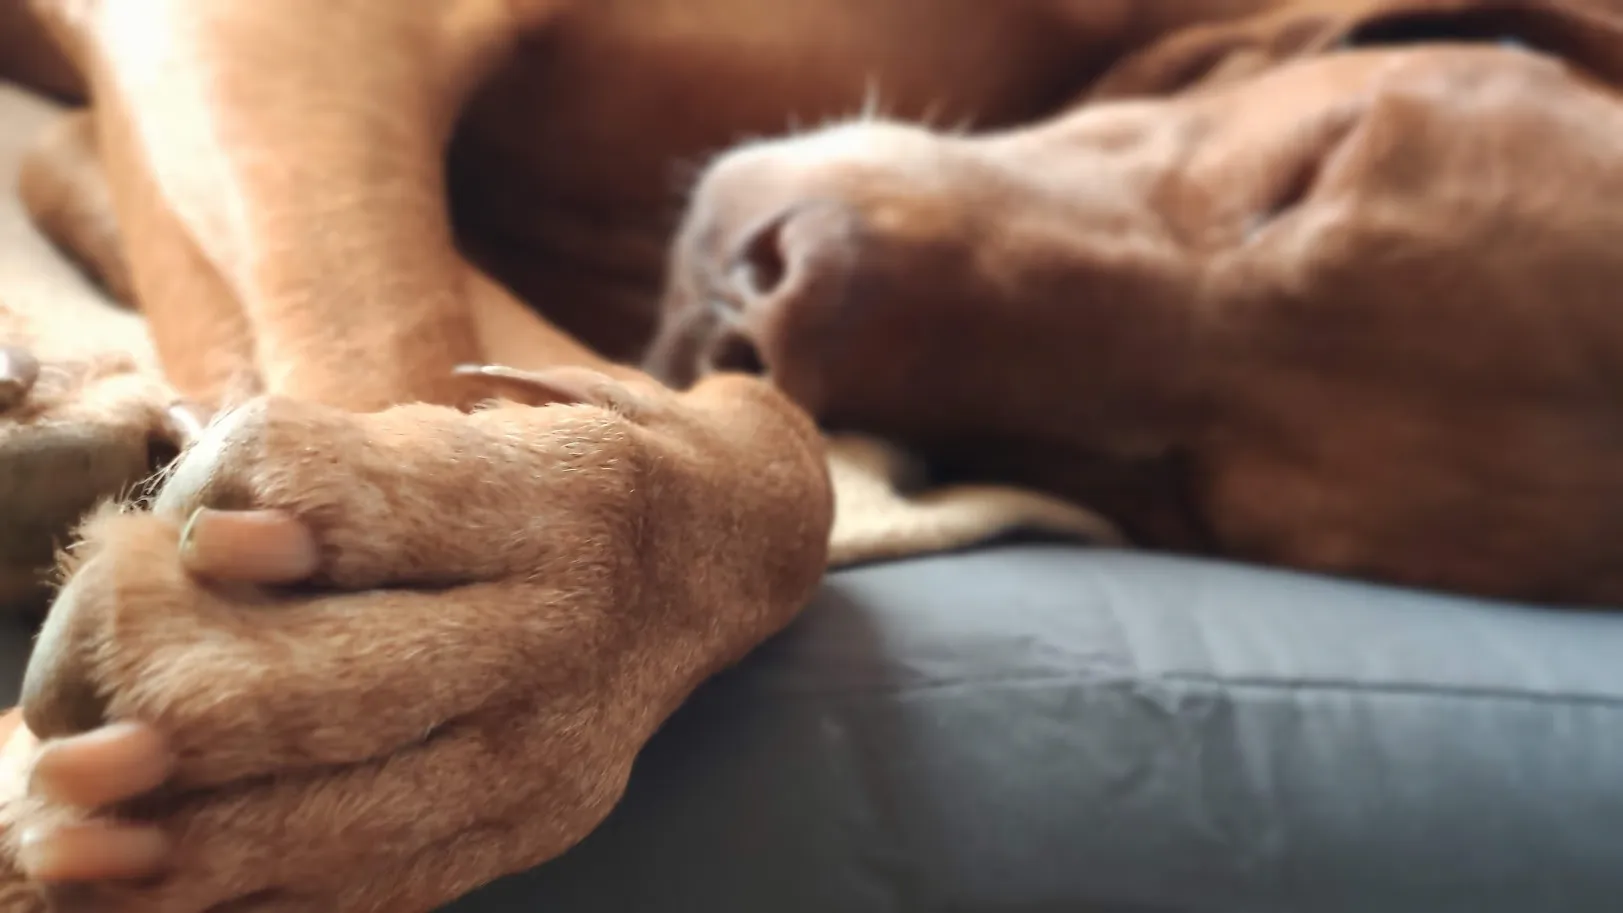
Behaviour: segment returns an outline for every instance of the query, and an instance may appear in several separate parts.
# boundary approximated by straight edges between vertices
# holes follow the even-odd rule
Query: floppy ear
[[[1234,21],[1203,24],[1181,29],[1124,57],[1095,82],[1083,101],[1098,101],[1169,95],[1253,75],[1287,59],[1313,55],[1333,48],[1348,27],[1348,19],[1338,14],[1314,11],[1284,11]]]
[[[1623,84],[1623,0],[1370,0],[1366,3],[1328,4],[1332,9],[1285,9],[1237,21],[1204,25],[1182,30],[1123,58],[1096,83],[1085,100],[1092,101],[1172,94],[1207,87],[1251,76],[1288,60],[1350,48],[1422,43],[1506,42],[1560,57],[1608,82]]]
[[[1378,46],[1420,42],[1494,42],[1515,44],[1562,59],[1608,83],[1623,85],[1623,3],[1607,0],[1456,0],[1439,2],[1402,4],[1362,19],[1345,36],[1342,43],[1349,47]]]

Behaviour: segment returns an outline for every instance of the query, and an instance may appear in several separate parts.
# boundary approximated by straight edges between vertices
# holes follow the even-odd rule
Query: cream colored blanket
[[[918,465],[908,456],[880,442],[863,438],[830,438],[829,458],[836,491],[837,507],[831,561],[839,566],[961,548],[1017,531],[1033,531],[1100,543],[1120,543],[1120,537],[1111,525],[1093,513],[1042,495],[999,486],[924,487]],[[73,345],[125,350],[144,363],[154,363],[151,344],[140,318],[110,303],[30,228],[15,198],[16,165],[24,145],[55,115],[49,104],[5,84],[0,84],[0,263],[0,305],[21,315],[25,324],[53,329],[40,334],[41,357],[52,358],[51,338]]]

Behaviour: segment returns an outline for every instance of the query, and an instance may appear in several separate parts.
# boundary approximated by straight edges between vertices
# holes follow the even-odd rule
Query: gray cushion
[[[1495,605],[1199,562],[1026,544],[837,573],[795,627],[696,696],[644,752],[625,803],[598,832],[558,862],[496,884],[450,908],[451,913],[659,911],[663,913],[863,913],[879,911],[1408,913],[1619,910],[1623,876],[1623,617]]]
[[[520,910],[865,913],[869,911],[1352,911],[1438,913],[1620,910],[1623,875],[1623,617],[1493,605],[1212,564],[1027,545],[839,573],[796,627],[693,700],[644,753],[626,803],[599,832],[557,863],[498,884],[452,908],[457,913],[512,913]]]

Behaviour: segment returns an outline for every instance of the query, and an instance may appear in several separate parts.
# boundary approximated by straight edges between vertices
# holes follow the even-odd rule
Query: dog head
[[[1611,320],[1613,288],[1623,284],[1623,168],[1623,113],[1614,88],[1623,82],[1623,26],[1590,4],[1416,0],[1357,11],[1291,12],[1181,31],[1121,61],[1077,106],[1043,123],[996,134],[952,135],[891,123],[863,122],[737,149],[719,159],[699,183],[674,249],[662,326],[647,361],[653,372],[678,385],[715,370],[762,372],[826,424],[911,438],[1047,439],[1131,456],[1201,432],[1233,405],[1287,409],[1292,370],[1395,383],[1422,373],[1435,390],[1538,390],[1574,381],[1597,341],[1577,328]]]

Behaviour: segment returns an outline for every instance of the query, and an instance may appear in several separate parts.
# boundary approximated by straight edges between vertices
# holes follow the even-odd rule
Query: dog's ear
[[[1204,24],[1179,30],[1122,58],[1092,85],[1084,101],[1102,101],[1141,97],[1165,96],[1253,75],[1287,59],[1315,54],[1333,48],[1348,28],[1345,18],[1330,12],[1296,11],[1268,14],[1236,21]]]
[[[1610,84],[1623,86],[1623,6],[1601,0],[1457,0],[1399,4],[1361,19],[1343,35],[1340,44],[1349,47],[1375,47],[1421,42],[1467,42],[1511,44],[1560,58]]]
[[[1333,9],[1287,9],[1237,21],[1204,25],[1182,30],[1125,57],[1095,83],[1086,100],[1093,101],[1174,94],[1248,77],[1286,61],[1342,49],[1421,43],[1507,42],[1565,59],[1605,81],[1623,86],[1623,3],[1608,7],[1613,0],[1373,0],[1366,4],[1333,5]]]

